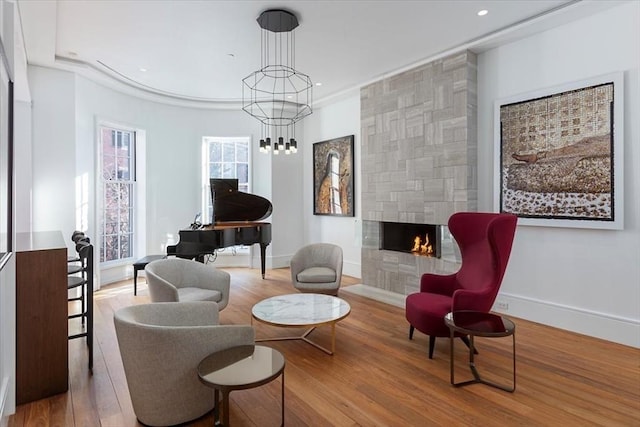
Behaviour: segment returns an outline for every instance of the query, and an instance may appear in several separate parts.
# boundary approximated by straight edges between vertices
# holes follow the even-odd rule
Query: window
[[[338,154],[334,152],[331,152],[328,160],[329,164],[330,184],[330,213],[342,214],[340,191],[340,174],[339,169],[340,159]]]
[[[129,130],[100,126],[100,144],[101,180],[103,201],[100,219],[100,262],[105,263],[132,258],[135,240],[134,229],[134,203],[135,199],[134,188],[136,174],[135,161],[136,133]]]
[[[250,152],[249,147],[250,137],[234,138],[203,137],[203,159],[204,163],[203,172],[203,209],[204,215],[203,222],[210,223],[212,215],[212,204],[209,180],[211,178],[238,178],[238,190],[244,192],[250,192]]]

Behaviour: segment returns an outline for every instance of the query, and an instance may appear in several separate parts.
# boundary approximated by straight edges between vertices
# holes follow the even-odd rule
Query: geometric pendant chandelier
[[[261,68],[242,80],[243,84],[243,110],[262,123],[262,133],[260,143],[260,152],[273,152],[273,154],[297,152],[297,141],[295,137],[295,124],[312,113],[312,93],[313,85],[309,76],[295,69],[295,35],[293,30],[298,26],[298,20],[293,13],[280,9],[273,9],[262,12],[257,21],[261,28]]]

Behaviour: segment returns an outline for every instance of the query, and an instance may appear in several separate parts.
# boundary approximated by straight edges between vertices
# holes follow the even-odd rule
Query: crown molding
[[[120,73],[116,70],[99,61],[94,63],[56,55],[53,64],[30,62],[31,65],[60,70],[71,72],[86,78],[96,83],[124,94],[151,101],[174,106],[193,108],[223,110],[242,110],[242,99],[223,99],[194,97],[160,90],[137,82]]]

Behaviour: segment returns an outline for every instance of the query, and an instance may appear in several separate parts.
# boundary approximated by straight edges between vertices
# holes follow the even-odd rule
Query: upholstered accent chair
[[[115,329],[126,378],[135,414],[141,423],[152,426],[164,426],[180,424],[199,418],[215,407],[213,390],[200,382],[197,371],[198,363],[211,353],[235,346],[254,344],[255,337],[253,328],[248,325],[218,325],[219,314],[217,305],[212,302],[166,302],[131,306],[120,309],[114,313]]]
[[[429,359],[433,357],[436,337],[448,337],[450,333],[443,320],[447,313],[460,310],[471,310],[487,312],[491,309],[501,285],[510,255],[518,218],[511,214],[482,213],[478,212],[460,212],[452,215],[448,222],[448,226],[460,249],[462,264],[457,272],[449,275],[423,274],[420,281],[420,291],[407,296],[405,314],[410,325],[409,338],[413,338],[414,328],[429,336]],[[460,337],[468,344],[465,336]]]
[[[325,243],[315,243],[300,248],[293,256],[290,263],[291,279],[294,287],[301,292],[337,295],[341,282],[343,262],[343,253],[341,247],[333,244]]]
[[[158,302],[212,301],[217,303],[219,310],[224,309],[228,303],[230,288],[230,275],[226,272],[217,269],[213,266],[182,258],[169,258],[153,261],[144,268],[151,301]]]

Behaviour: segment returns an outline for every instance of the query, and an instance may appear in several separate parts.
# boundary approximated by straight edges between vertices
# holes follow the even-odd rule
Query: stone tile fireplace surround
[[[442,257],[426,257],[403,252],[381,250],[380,222],[445,225],[450,215],[458,211],[477,211],[477,76],[476,55],[467,51],[434,61],[364,87],[361,91],[362,213],[362,274],[363,284],[405,295],[418,290],[420,276],[425,272],[448,273],[456,271],[459,267],[448,230],[442,226]]]

